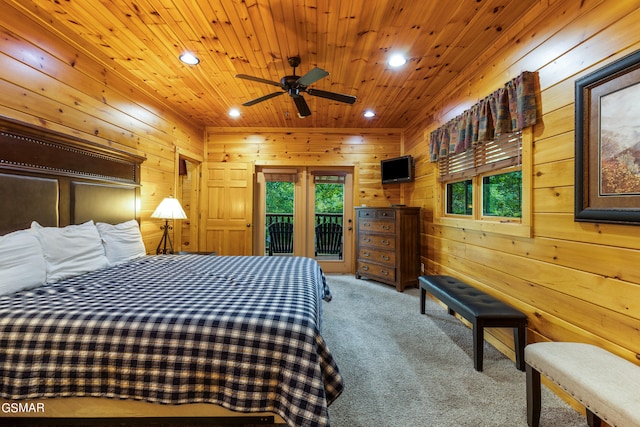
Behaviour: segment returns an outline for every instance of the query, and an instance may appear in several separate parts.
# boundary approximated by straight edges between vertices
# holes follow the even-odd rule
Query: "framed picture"
[[[581,221],[631,224],[640,225],[640,52],[638,51],[577,80],[575,86],[575,221]]]

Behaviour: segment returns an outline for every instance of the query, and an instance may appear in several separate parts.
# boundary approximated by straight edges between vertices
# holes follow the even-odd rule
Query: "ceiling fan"
[[[282,91],[275,92],[241,104],[244,106],[251,106],[263,101],[288,93],[292,97],[297,108],[299,117],[303,118],[312,114],[302,94],[305,92],[310,95],[333,100],[345,103],[352,104],[356,101],[356,97],[322,90],[309,88],[308,86],[330,74],[326,71],[317,67],[308,72],[303,76],[297,76],[295,72],[301,61],[298,56],[288,58],[289,65],[293,68],[293,75],[283,76],[279,83],[277,82],[243,74],[238,74],[234,77],[280,87]]]

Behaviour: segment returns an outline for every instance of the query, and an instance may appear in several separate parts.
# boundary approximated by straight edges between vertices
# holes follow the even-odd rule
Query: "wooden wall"
[[[206,161],[215,162],[250,162],[257,165],[282,166],[354,166],[354,206],[365,204],[369,206],[388,206],[393,203],[403,203],[400,185],[382,185],[380,181],[380,160],[400,155],[402,148],[402,131],[398,129],[320,129],[246,128],[219,128],[209,127],[206,131]]]
[[[638,226],[617,225],[574,222],[574,84],[576,79],[640,48],[640,33],[637,29],[640,13],[638,1],[565,0],[543,2],[522,19],[464,72],[432,102],[405,132],[406,151],[417,157],[418,181],[404,187],[408,204],[424,207],[421,257],[430,272],[457,276],[487,290],[526,312],[529,317],[529,341],[576,341],[594,343],[637,363],[640,356],[640,230]],[[433,215],[439,190],[433,164],[428,162],[428,133],[447,121],[525,70],[539,72],[541,118],[533,130],[533,237],[523,238],[453,228],[434,224]],[[508,353],[513,348],[509,334],[494,331],[496,344]]]
[[[0,42],[0,115],[44,127],[106,146],[112,146],[147,157],[141,169],[142,188],[142,201],[141,212],[143,237],[148,251],[154,251],[161,236],[160,226],[162,221],[149,219],[150,215],[162,199],[174,192],[174,159],[176,146],[202,155],[204,130],[193,126],[187,117],[181,117],[169,106],[139,88],[137,77],[124,75],[122,71],[105,68],[103,64],[114,63],[107,58],[95,58],[88,55],[83,47],[83,43],[65,32],[61,26],[55,35],[45,30],[42,22],[49,19],[36,10],[32,12],[19,12],[13,8],[4,8],[0,22],[1,37]]]

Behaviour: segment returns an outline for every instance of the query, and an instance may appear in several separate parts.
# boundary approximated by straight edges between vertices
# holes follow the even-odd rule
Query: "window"
[[[473,215],[473,189],[472,180],[465,180],[457,182],[447,183],[446,188],[447,199],[446,208],[446,214],[463,215]]]
[[[440,127],[430,131],[429,154],[431,162],[437,162],[441,189],[442,210],[437,209],[433,216],[436,222],[454,221],[451,226],[499,232],[530,237],[531,233],[532,127],[536,124],[538,111],[536,82],[537,73],[525,71]]]
[[[439,222],[455,221],[456,226],[524,236],[530,236],[530,203],[531,163],[530,159],[532,132],[529,127],[523,131],[503,135],[495,140],[471,148],[462,153],[449,156],[438,160],[439,179],[441,186],[443,204],[441,213],[438,218]]]
[[[482,216],[489,217],[521,218],[522,214],[522,174],[521,170],[492,175],[482,177]]]
[[[522,173],[520,169],[515,171],[483,176],[477,178],[481,184],[481,193],[482,217],[522,218]],[[474,179],[446,183],[446,214],[473,216],[473,197]]]

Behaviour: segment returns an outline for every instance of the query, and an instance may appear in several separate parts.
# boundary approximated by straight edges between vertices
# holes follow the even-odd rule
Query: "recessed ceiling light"
[[[394,54],[388,59],[388,64],[393,67],[398,67],[404,65],[407,61],[405,57],[401,54]]]
[[[371,110],[366,110],[363,115],[367,118],[371,118],[375,116],[375,112],[374,112]]]
[[[196,56],[188,52],[186,52],[179,56],[179,59],[184,63],[191,65],[196,65],[201,61]]]
[[[240,116],[240,112],[237,108],[233,108],[229,110],[229,116],[236,118]]]

